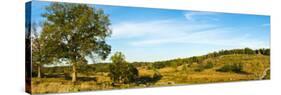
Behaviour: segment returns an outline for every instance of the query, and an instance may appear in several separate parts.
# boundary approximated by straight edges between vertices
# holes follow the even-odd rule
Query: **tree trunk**
[[[72,66],[72,72],[73,70],[72,75],[72,82],[76,82],[77,74],[76,68],[76,64],[74,62]]]
[[[37,67],[38,71],[37,78],[41,78],[41,65],[40,65]]]

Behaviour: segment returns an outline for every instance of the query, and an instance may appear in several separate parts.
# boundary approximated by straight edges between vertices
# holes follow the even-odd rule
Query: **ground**
[[[73,92],[82,91],[97,90],[116,89],[129,88],[152,87],[159,86],[178,85],[182,85],[208,83],[224,82],[241,81],[255,80],[264,79],[270,79],[269,65],[270,67],[269,60],[269,56],[259,55],[225,55],[214,58],[207,59],[200,63],[195,63],[189,64],[187,68],[184,70],[183,65],[175,67],[167,67],[159,69],[154,70],[141,67],[138,68],[139,74],[139,79],[134,83],[117,85],[113,86],[110,77],[108,76],[108,72],[99,72],[88,75],[86,75],[79,73],[78,76],[78,80],[75,84],[71,82],[71,79],[66,78],[63,76],[52,77],[36,78],[32,78],[32,93],[45,93],[68,92]],[[217,70],[222,67],[228,63],[234,63],[239,62],[243,64],[243,69],[242,67],[243,72],[221,72]],[[212,62],[214,66],[199,71],[194,70],[199,67],[200,64],[207,64],[208,62]],[[162,75],[156,78],[155,75],[157,72]]]

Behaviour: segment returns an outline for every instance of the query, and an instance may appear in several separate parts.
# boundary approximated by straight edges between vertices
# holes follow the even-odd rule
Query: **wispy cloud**
[[[223,19],[223,14],[218,13],[198,12],[183,12],[181,17],[166,19],[142,20],[126,20],[114,23],[112,27],[113,31],[112,37],[110,39],[115,46],[113,46],[113,50],[120,50],[125,53],[128,57],[128,61],[140,61],[138,60],[147,61],[153,61],[174,58],[191,56],[205,54],[212,51],[216,50],[238,48],[243,48],[247,47],[255,49],[260,48],[269,48],[269,40],[264,35],[257,33],[261,31],[256,28],[246,29],[242,27],[261,27],[255,23],[255,26],[248,26],[234,25],[230,24]]]
[[[139,47],[140,46],[154,46],[166,44],[196,44],[215,45],[231,47],[235,48],[244,47],[256,48],[263,47],[267,47],[268,43],[254,38],[245,33],[246,34],[237,34],[238,30],[234,28],[216,25],[217,24],[206,23],[204,24],[195,22],[191,23],[187,23],[183,21],[171,20],[154,20],[156,21],[136,22],[123,22],[114,26],[113,27],[113,35],[112,39],[125,39],[134,38],[128,42],[128,44]],[[196,13],[191,13],[194,14]],[[204,14],[199,14],[202,15]]]
[[[218,28],[216,29],[211,29],[207,30],[190,32],[189,34],[179,35],[176,37],[161,38],[155,39],[148,39],[131,42],[130,44],[136,46],[155,46],[164,44],[168,45],[169,44],[191,44],[210,45],[215,45],[220,46],[237,48],[246,47],[255,48],[268,47],[268,43],[265,42],[257,39],[255,39],[246,34],[244,35],[232,35],[236,32],[234,29],[222,28]]]
[[[218,21],[220,20],[216,17],[220,15],[220,13],[216,13],[206,12],[187,12],[185,13],[184,14],[185,18],[190,22],[191,22],[195,23],[194,22],[198,23],[203,22],[214,21]]]
[[[196,23],[190,24],[185,22],[173,20],[156,20],[154,21],[136,22],[124,22],[117,24],[113,25],[112,28],[113,30],[112,39],[123,39],[127,38],[144,37],[144,38],[151,37],[157,37],[155,38],[162,37],[176,37],[180,35],[184,35],[189,33],[189,32],[207,29],[214,28],[218,27],[216,25],[208,24],[194,24]]]

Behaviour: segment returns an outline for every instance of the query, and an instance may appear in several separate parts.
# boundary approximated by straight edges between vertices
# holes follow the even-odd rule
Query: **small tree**
[[[113,63],[111,64],[109,70],[110,68],[110,76],[113,81],[113,82],[122,83],[127,83],[135,81],[136,78],[138,78],[138,71],[133,65],[126,62],[125,59],[125,55],[124,55],[120,52],[116,52],[111,58],[111,59]]]
[[[32,23],[31,35],[32,47],[32,65],[35,67],[37,67],[37,77],[40,78],[42,77],[42,66],[45,64],[50,64],[53,59],[52,54],[47,48],[45,40],[39,35],[39,31],[36,29],[39,27],[36,22]]]

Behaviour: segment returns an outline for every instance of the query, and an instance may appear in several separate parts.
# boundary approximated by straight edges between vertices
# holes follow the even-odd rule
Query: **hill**
[[[270,67],[270,61],[269,56],[261,55],[255,54],[257,55],[236,54],[232,54],[230,55],[225,55],[212,58],[205,59],[202,63],[196,63],[196,62],[189,64],[184,64],[179,66],[173,67],[165,67],[157,70],[162,74],[160,75],[164,76],[155,84],[161,85],[165,84],[168,85],[172,83],[175,84],[189,84],[200,83],[221,82],[233,81],[248,80],[257,80],[261,78],[266,70]],[[154,72],[152,71],[154,70],[144,69],[140,69],[140,72],[142,76],[152,76]]]
[[[129,63],[137,68],[138,72],[138,77],[133,83],[121,84],[114,84],[111,79],[109,69],[111,63],[88,64],[80,65],[78,69],[78,76],[79,82],[72,84],[70,74],[71,70],[68,66],[56,67],[47,67],[43,68],[44,76],[43,78],[39,79],[35,77],[32,78],[32,89],[34,93],[40,93],[63,92],[70,92],[91,90],[112,89],[128,88],[145,87],[163,86],[172,85],[191,84],[208,83],[220,82],[241,81],[255,80],[266,79],[270,79],[270,56],[269,49],[263,49],[253,50],[247,48],[243,49],[224,50],[207,54],[206,55],[189,57],[190,58],[182,58],[170,60],[153,62],[137,62]],[[34,76],[36,75],[36,71],[33,69]],[[60,90],[55,88],[60,87]]]

